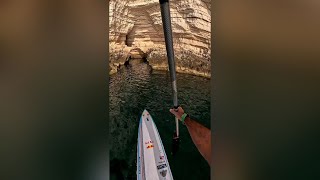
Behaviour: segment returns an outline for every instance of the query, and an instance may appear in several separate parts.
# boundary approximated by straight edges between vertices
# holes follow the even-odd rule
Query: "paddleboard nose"
[[[173,180],[172,174],[166,154],[157,128],[152,119],[151,115],[145,108],[140,119],[139,132],[138,130],[137,157],[137,179],[141,179],[164,180],[164,179],[169,180]]]
[[[142,114],[145,115],[149,115],[149,113],[145,108]]]

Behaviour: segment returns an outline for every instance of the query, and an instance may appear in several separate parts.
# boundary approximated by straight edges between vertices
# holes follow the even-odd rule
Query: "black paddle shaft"
[[[175,65],[174,55],[173,44],[172,32],[171,23],[170,9],[168,0],[159,0],[160,4],[162,20],[166,47],[168,60],[170,75],[172,83],[173,95],[173,104],[176,109],[178,106],[177,91]]]
[[[172,31],[171,24],[170,8],[169,4],[169,0],[159,0],[160,4],[163,27],[165,40],[166,49],[167,53],[170,75],[172,83],[173,97],[173,104],[175,109],[179,108],[178,107],[177,89],[176,80],[176,73],[174,56],[173,43]],[[173,134],[172,149],[172,154],[175,155],[179,148],[179,141],[180,143],[179,136],[179,123],[177,118],[175,118],[176,124],[176,129]]]

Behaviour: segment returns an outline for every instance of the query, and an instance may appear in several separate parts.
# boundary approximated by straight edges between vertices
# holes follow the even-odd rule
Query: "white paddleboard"
[[[173,179],[169,164],[161,139],[156,126],[151,116],[146,109],[144,110],[140,119],[139,127],[138,132],[137,155],[137,180],[173,180]]]

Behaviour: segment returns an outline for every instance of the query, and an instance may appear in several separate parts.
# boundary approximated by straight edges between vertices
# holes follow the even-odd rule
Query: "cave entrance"
[[[132,46],[134,42],[134,30],[132,29],[126,34],[125,39],[125,43],[128,47],[132,47]]]
[[[125,45],[128,45],[126,46],[131,47],[132,44],[129,45],[128,38],[128,33],[125,37]]]
[[[146,53],[141,50],[140,48],[134,48],[130,50],[129,55],[131,59],[142,59],[146,58]]]
[[[130,51],[127,59],[125,63],[125,65],[134,64],[145,63],[149,62],[147,60],[147,56],[145,52],[144,52],[139,48],[133,48],[135,49],[131,49],[131,51]]]

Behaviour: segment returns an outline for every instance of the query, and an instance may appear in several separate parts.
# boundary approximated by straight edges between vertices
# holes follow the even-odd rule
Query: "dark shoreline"
[[[203,72],[202,72],[195,70],[183,67],[177,67],[176,70],[177,73],[182,73],[186,74],[193,75],[206,78],[209,79],[211,79],[211,74]],[[168,71],[168,66],[164,65],[155,65],[149,64],[152,68],[153,70]],[[123,66],[125,65],[121,63],[114,63],[113,65],[117,67],[117,68],[112,69],[109,71],[109,75],[111,75],[117,73],[119,69]]]

